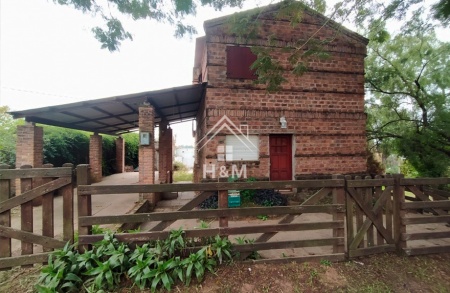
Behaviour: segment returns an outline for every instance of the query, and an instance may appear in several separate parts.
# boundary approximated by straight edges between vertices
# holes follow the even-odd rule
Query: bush
[[[188,171],[188,169],[186,165],[181,162],[177,161],[174,161],[173,164],[173,170],[176,171]]]

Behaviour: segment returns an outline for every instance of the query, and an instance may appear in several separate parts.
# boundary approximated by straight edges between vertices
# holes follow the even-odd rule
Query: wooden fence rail
[[[438,190],[436,186],[450,184],[450,178],[419,178],[417,179],[401,179],[399,184],[404,191],[410,193],[416,200],[407,202],[403,199],[400,199],[399,213],[401,216],[401,233],[399,236],[399,242],[407,255],[416,255],[434,253],[450,252],[450,217],[449,213],[450,209],[450,192],[445,190]],[[427,245],[414,246],[413,243],[418,240],[427,240],[429,244]],[[407,232],[407,227],[420,227],[424,227],[413,232]],[[412,214],[407,212],[412,210]],[[432,229],[433,231],[428,230],[426,229]]]
[[[0,166],[0,269],[21,265],[29,265],[47,260],[48,254],[56,248],[62,248],[67,241],[73,241],[74,231],[73,196],[72,180],[73,168],[72,164],[66,164],[61,168],[55,168],[51,165],[46,165],[42,168],[33,168],[27,165],[17,169],[10,169],[4,165]],[[54,217],[55,217],[54,202],[56,190],[62,197],[62,231],[55,232]],[[20,229],[11,221],[11,210],[20,206]],[[41,205],[42,215],[42,223],[33,223],[37,211],[35,205]],[[18,248],[12,246],[12,239],[20,241],[20,256],[14,255],[13,250]],[[12,187],[17,179],[20,183],[17,192]],[[42,228],[42,233],[38,234],[34,229],[35,225]],[[34,244],[42,245],[42,252],[35,249]],[[62,234],[58,239],[54,238],[56,233]]]
[[[336,178],[328,180],[312,180],[269,182],[237,182],[186,184],[140,184],[129,186],[101,186],[85,184],[78,186],[79,218],[79,242],[81,251],[89,245],[99,240],[99,236],[90,234],[93,225],[125,223],[159,222],[155,231],[128,234],[124,233],[116,234],[118,239],[129,243],[140,243],[160,238],[167,235],[168,231],[156,231],[167,227],[176,220],[216,218],[219,222],[219,228],[192,230],[185,231],[187,237],[199,237],[239,235],[250,233],[263,233],[254,243],[235,245],[237,251],[241,252],[243,258],[252,251],[324,246],[332,247],[332,251],[326,256],[334,259],[344,259],[344,246],[345,242],[344,233],[345,203],[344,178]],[[124,215],[92,216],[91,197],[100,194],[146,193],[173,192],[178,191],[206,191],[176,212],[159,212]],[[286,189],[289,188],[310,188],[320,190],[306,202],[301,205],[274,207],[228,208],[228,190],[261,189]],[[234,217],[246,217],[259,215],[277,215],[283,217],[278,225],[256,225],[241,227],[228,227],[228,220]],[[303,239],[284,241],[269,241],[275,234],[285,231],[297,232],[321,229],[330,230],[329,237],[317,239]],[[307,223],[290,223],[297,217],[311,213],[324,213],[332,215],[334,221],[326,221]],[[209,191],[218,191],[219,208],[215,210],[192,210],[214,193]],[[88,165],[77,167],[78,178],[87,182]],[[332,195],[333,203],[321,205],[315,205],[322,197]],[[317,259],[323,258],[323,255],[315,255]],[[306,257],[311,260],[311,255]],[[294,259],[302,259],[301,256]]]

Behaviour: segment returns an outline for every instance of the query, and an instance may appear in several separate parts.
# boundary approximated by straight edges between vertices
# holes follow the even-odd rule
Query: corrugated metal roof
[[[27,110],[9,112],[16,118],[25,118],[27,121],[67,128],[89,131],[106,134],[116,135],[133,130],[138,128],[139,118],[139,106],[141,106],[146,102],[150,103],[155,109],[155,124],[157,124],[164,118],[169,122],[176,122],[195,118],[200,107],[200,104],[205,95],[206,83],[178,87],[119,96],[73,103]]]

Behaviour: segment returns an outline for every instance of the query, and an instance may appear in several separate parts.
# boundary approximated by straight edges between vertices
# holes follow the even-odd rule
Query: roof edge
[[[366,45],[369,43],[369,39],[347,28],[341,24],[324,15],[309,7],[304,4],[299,2],[299,4],[303,5],[305,9],[305,12],[313,16],[318,17],[325,21],[329,21],[328,22],[327,26],[337,30],[341,30],[344,34]],[[229,19],[233,16],[241,14],[249,14],[257,12],[261,10],[262,13],[266,13],[273,12],[279,9],[281,5],[282,5],[286,2],[281,0],[281,2],[251,9],[235,13],[217,18],[212,19],[204,21],[204,29],[220,25],[227,23]]]

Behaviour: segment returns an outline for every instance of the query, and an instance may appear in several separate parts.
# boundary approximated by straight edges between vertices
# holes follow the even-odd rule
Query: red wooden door
[[[271,135],[269,143],[270,151],[270,180],[292,180],[292,135]]]

